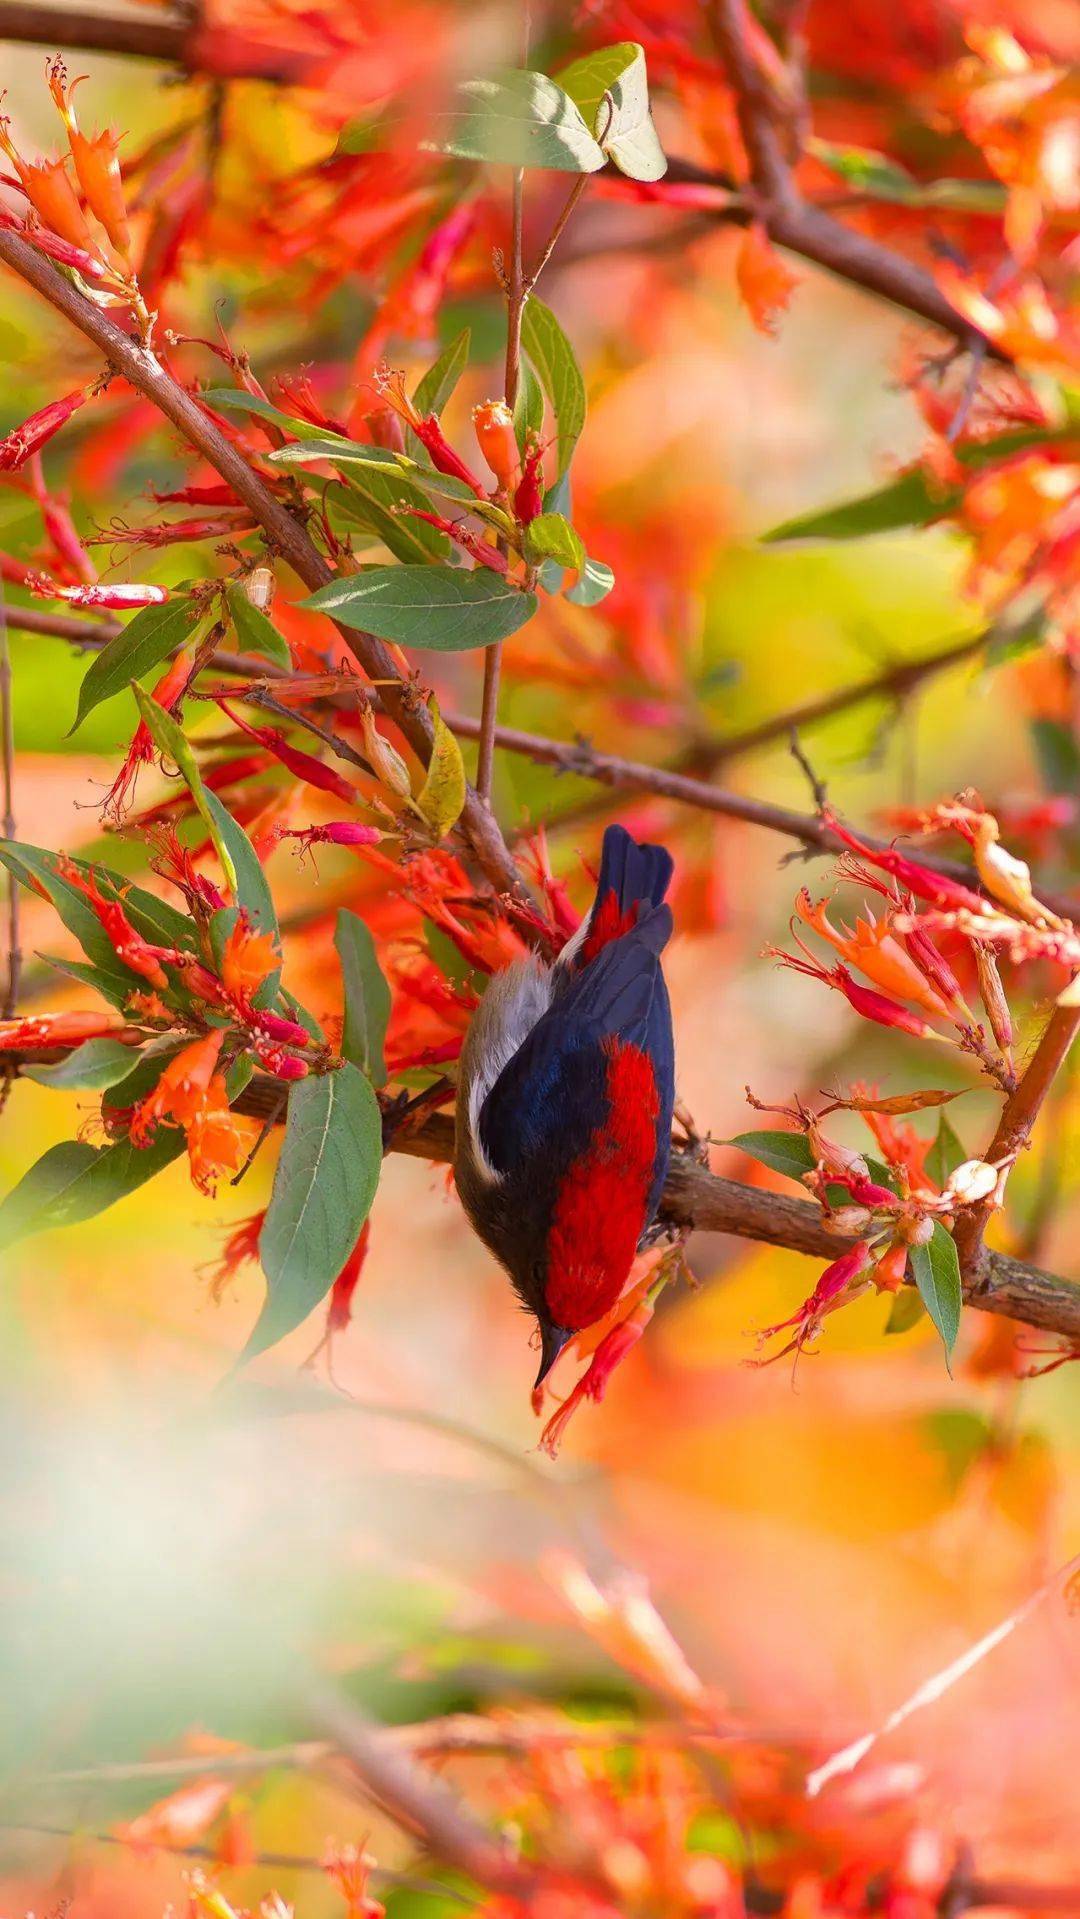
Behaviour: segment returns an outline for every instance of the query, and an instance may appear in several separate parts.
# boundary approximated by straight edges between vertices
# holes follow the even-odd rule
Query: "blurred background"
[[[491,1713],[498,1723],[634,1724],[667,1719],[678,1691],[669,1666],[638,1671],[574,1583],[649,1595],[708,1698],[711,1722],[738,1728],[703,1768],[684,1749],[605,1773],[605,1818],[648,1856],[634,1792],[665,1808],[694,1855],[722,1864],[727,1896],[748,1864],[790,1909],[840,1871],[906,1862],[936,1886],[968,1845],[984,1876],[1080,1879],[1079,1654],[1075,1621],[1035,1610],[995,1652],[892,1735],[848,1781],[807,1802],[804,1765],[876,1726],[913,1691],[1010,1614],[1080,1547],[1080,1410],[1074,1367],[1024,1379],[1039,1338],[969,1310],[950,1379],[927,1320],[885,1337],[890,1302],[873,1294],[828,1323],[819,1352],[754,1369],[754,1332],[797,1309],[815,1269],[796,1254],[698,1235],[689,1248],[695,1285],[675,1287],[603,1402],[576,1417],[557,1463],[536,1452],[527,1328],[497,1269],[469,1231],[443,1168],[390,1156],[375,1205],[371,1240],[349,1327],[307,1366],[322,1330],[314,1320],[236,1377],[264,1283],[254,1267],[213,1280],[229,1231],[267,1202],[263,1159],[238,1188],[203,1200],[180,1165],[76,1230],[28,1239],[2,1258],[4,1777],[0,1800],[0,1906],[11,1915],[72,1900],[72,1917],[182,1911],[191,1843],[218,1855],[220,1884],[239,1908],[276,1891],[306,1916],[342,1910],[340,1889],[317,1867],[328,1842],[367,1842],[381,1869],[442,1882],[443,1892],[372,1881],[394,1915],[460,1910],[474,1902],[344,1779],[295,1757],[314,1736],[304,1676],[316,1667],[342,1677],[351,1697],[387,1726]],[[970,588],[970,547],[953,524],[858,540],[762,543],[776,524],[880,485],[919,455],[925,428],[899,373],[915,332],[906,318],[799,264],[789,310],[772,337],[756,329],[735,285],[739,236],[698,209],[650,203],[601,183],[586,198],[546,276],[543,294],[576,344],[590,416],[575,465],[575,513],[590,549],[615,569],[616,594],[594,612],[555,602],[506,651],[503,716],[507,723],[657,762],[977,633],[987,622]],[[510,24],[495,11],[441,6],[349,11],[315,81],[293,88],[70,49],[88,117],[123,129],[165,210],[156,233],[169,326],[212,339],[220,324],[266,383],[309,365],[346,388],[359,346],[399,272],[402,224],[384,232],[348,183],[318,175],[345,116],[401,84],[426,87],[439,58],[477,69],[503,44]],[[540,823],[576,904],[584,908],[605,817],[667,841],[678,863],[670,954],[680,1097],[717,1142],[752,1125],[743,1088],[766,1101],[860,1079],[897,1091],[929,1083],[925,1047],[857,1022],[839,996],[780,971],[760,951],[782,936],[803,881],[825,891],[826,866],[793,865],[789,841],[499,755],[494,797],[508,830]],[[1071,694],[1057,661],[1037,652],[989,666],[982,654],[930,676],[902,700],[868,699],[802,737],[833,804],[880,832],[887,813],[967,786],[1021,809],[1045,791],[1040,724],[1069,722]],[[13,632],[17,835],[89,854],[104,846],[97,810],[132,730],[125,695],[66,739],[85,659],[56,638]],[[86,535],[146,518],[146,489],[181,483],[171,435],[131,396],[109,393],[45,451],[45,469]],[[489,266],[506,208],[493,187],[444,298],[385,348],[412,376],[467,322],[473,362],[446,419],[460,443],[470,405],[497,391],[502,314]],[[316,1011],[335,1010],[328,962],[333,909],[379,910],[374,882],[332,847],[314,869],[279,850],[268,869],[284,917],[288,979]],[[1080,1107],[1064,1075],[997,1243],[1075,1273]],[[592,1791],[597,1764],[449,1752],[439,1764],[486,1818],[565,1833]],[[90,377],[92,350],[5,271],[0,279],[1,426]],[[24,1082],[12,1088],[0,1137],[4,1191],[53,1143],[86,1123],[93,1101]],[[25,150],[53,149],[42,47],[0,42],[6,109]],[[806,812],[812,804],[783,737],[717,766],[730,788]],[[173,583],[214,569],[208,548],[92,548],[108,576]],[[85,1002],[33,955],[62,950],[43,902],[24,908],[24,1005]],[[124,1828],[191,1776],[192,1761],[229,1784],[212,1820],[184,1808],[138,1845]],[[39,507],[18,484],[0,488],[0,547],[28,555],[40,538]],[[477,656],[438,660],[432,670],[446,707],[479,705]],[[271,6],[224,8],[215,31],[238,40],[284,31]],[[974,1153],[993,1124],[994,1100],[975,1088],[950,1111]],[[656,121],[671,151],[695,140],[685,101],[661,88]],[[1043,849],[1059,887],[1076,885],[1076,825]],[[215,1756],[287,1748],[279,1767],[214,1774]],[[527,251],[558,206],[558,185],[531,186]],[[649,1911],[728,1911],[654,1888]],[[718,1144],[717,1171],[774,1183]],[[184,348],[189,375],[220,384],[209,356]],[[322,27],[282,8],[291,46]],[[974,1085],[962,1065],[937,1069],[932,1083]],[[1045,1009],[1022,1008],[1021,1056]],[[851,123],[878,107],[871,73]],[[188,1773],[139,1770],[181,1755]]]

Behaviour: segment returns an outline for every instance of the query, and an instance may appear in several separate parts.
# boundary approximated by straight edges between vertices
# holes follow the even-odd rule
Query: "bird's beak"
[[[541,1319],[540,1323],[541,1341],[541,1363],[534,1385],[534,1390],[540,1387],[547,1377],[564,1347],[574,1335],[569,1330]]]

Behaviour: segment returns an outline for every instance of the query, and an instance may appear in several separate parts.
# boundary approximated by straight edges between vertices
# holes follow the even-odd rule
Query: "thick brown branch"
[[[228,441],[210,417],[172,377],[150,348],[132,339],[111,318],[86,299],[35,248],[13,233],[0,232],[0,257],[101,350],[110,365],[149,400],[207,460],[249,508],[276,549],[310,591],[327,584],[335,576],[298,519],[278,500],[242,454]],[[395,723],[424,762],[430,757],[433,728],[428,710],[413,688],[402,682],[388,648],[376,637],[338,625],[337,629],[370,680],[379,682],[382,700]],[[481,870],[498,890],[521,893],[522,881],[492,811],[470,789],[461,818],[462,831]]]
[[[994,1136],[984,1156],[993,1165],[1009,1161],[1026,1148],[1042,1105],[1080,1029],[1080,1007],[1055,1007],[1027,1068],[1012,1095],[1005,1101]],[[988,1254],[983,1244],[983,1233],[993,1213],[988,1205],[972,1210],[958,1221],[956,1239],[963,1269],[975,1298],[993,1284],[993,1266],[1000,1256]]]
[[[978,340],[994,357],[1002,357],[993,343],[954,308],[923,268],[843,225],[828,214],[806,202],[796,188],[786,160],[776,120],[777,102],[750,49],[744,0],[711,0],[709,15],[715,40],[732,84],[740,130],[751,175],[747,196],[753,214],[759,217],[773,240],[807,259],[931,322],[968,345]]]
[[[662,1199],[662,1216],[687,1230],[723,1233],[767,1243],[826,1260],[835,1258],[844,1241],[824,1228],[820,1208],[812,1202],[745,1185],[716,1175],[687,1155],[674,1154]],[[1073,1339],[1080,1339],[1080,1285],[999,1253],[988,1253],[976,1277],[965,1282],[965,1295],[971,1305]],[[392,1134],[389,1150],[432,1161],[449,1162],[453,1149],[453,1121],[439,1114]],[[247,1109],[264,1114],[269,1099],[278,1100],[277,1082],[253,1080],[240,1102]]]
[[[212,42],[191,19],[124,11],[106,12],[84,5],[52,5],[46,0],[0,0],[0,39],[40,45],[50,49],[90,51],[133,56],[181,66],[191,72],[208,71],[218,78],[253,78],[279,83],[299,82],[315,59],[238,34],[217,34]]]

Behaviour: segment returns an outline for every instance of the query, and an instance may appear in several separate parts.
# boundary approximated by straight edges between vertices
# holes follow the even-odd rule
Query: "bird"
[[[490,979],[470,1026],[462,1052],[456,1105],[454,1170],[457,1189],[470,1224],[507,1272],[521,1302],[539,1323],[540,1365],[535,1387],[540,1388],[569,1339],[608,1314],[622,1293],[642,1237],[655,1219],[668,1167],[675,1088],[673,1020],[660,958],[674,925],[666,896],[674,865],[664,847],[636,842],[621,825],[611,824],[604,835],[596,895],[589,915],[550,965],[534,954],[516,961]]]

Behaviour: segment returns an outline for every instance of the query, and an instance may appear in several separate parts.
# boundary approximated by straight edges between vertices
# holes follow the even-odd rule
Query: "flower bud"
[[[480,450],[502,488],[508,488],[513,482],[518,470],[518,452],[511,411],[503,400],[494,400],[475,407],[472,416],[474,429]]]
[[[275,584],[274,574],[270,567],[259,565],[245,576],[242,582],[243,591],[250,604],[258,610],[265,613],[270,607],[274,598]]]
[[[821,1222],[823,1228],[828,1232],[847,1237],[862,1235],[871,1224],[872,1216],[867,1208],[855,1205],[841,1207],[824,1215]]]
[[[865,1156],[830,1140],[822,1134],[816,1122],[812,1122],[807,1129],[808,1141],[819,1165],[827,1172],[839,1175],[848,1175],[860,1179],[869,1179],[869,1170]]]
[[[381,783],[396,797],[407,799],[411,796],[411,782],[407,766],[401,755],[378,731],[371,709],[367,706],[361,708],[359,716],[365,755]]]
[[[874,1266],[871,1276],[875,1288],[880,1292],[897,1293],[903,1285],[906,1275],[908,1252],[907,1244],[902,1240],[894,1240]]]
[[[998,1169],[987,1162],[979,1159],[973,1159],[962,1163],[952,1172],[943,1191],[943,1198],[961,1205],[972,1205],[987,1199],[995,1192],[998,1182]]]

